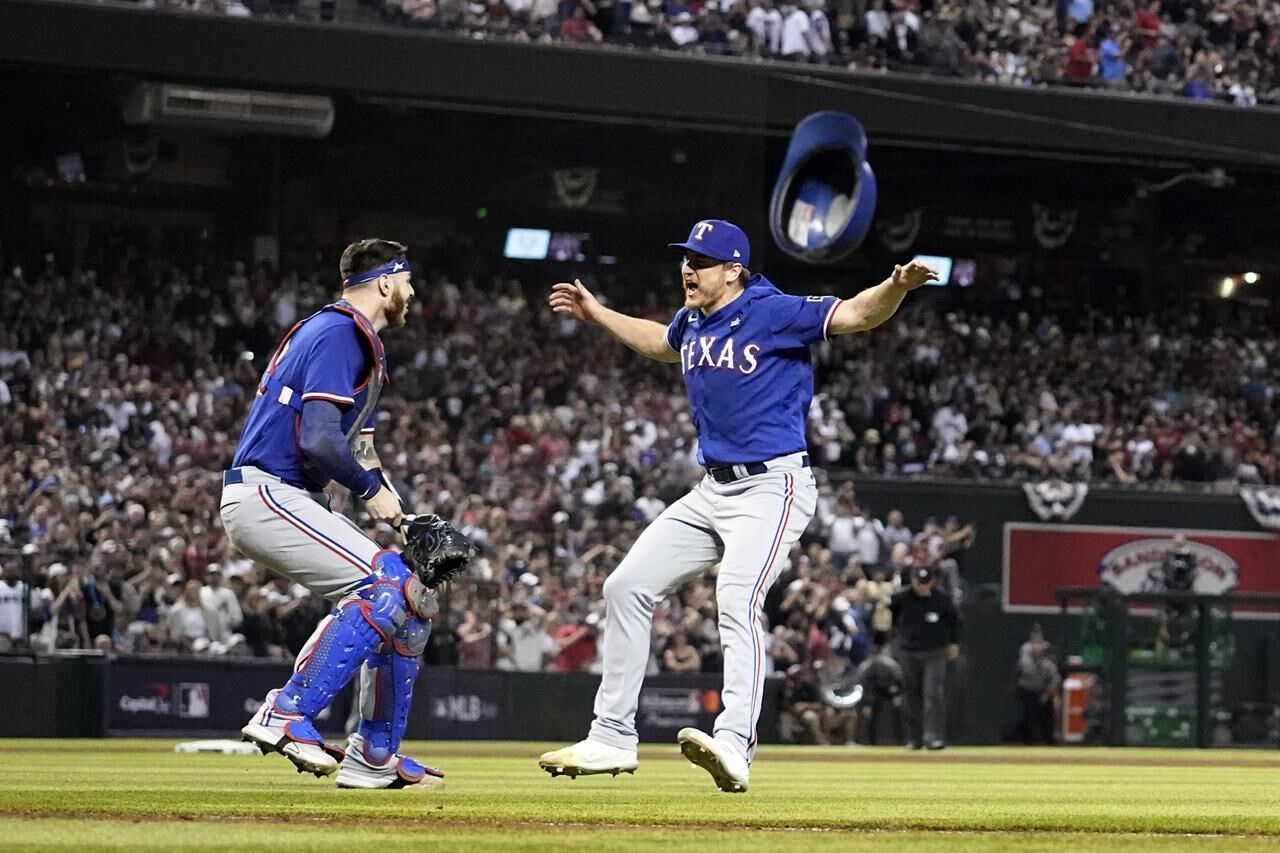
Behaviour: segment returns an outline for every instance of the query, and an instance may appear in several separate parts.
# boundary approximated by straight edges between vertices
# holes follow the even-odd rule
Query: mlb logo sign
[[[208,683],[198,683],[184,682],[177,685],[177,710],[179,718],[199,719],[208,718],[210,713],[210,689]]]

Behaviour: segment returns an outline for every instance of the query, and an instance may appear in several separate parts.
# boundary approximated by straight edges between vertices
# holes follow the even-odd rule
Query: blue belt
[[[224,487],[232,485],[247,483],[251,485],[260,484],[272,485],[277,484],[291,485],[300,488],[306,489],[306,486],[288,481],[252,466],[229,468],[223,473],[223,481]]]
[[[731,483],[749,476],[753,476],[765,473],[769,470],[767,465],[762,462],[735,465],[717,466],[710,466],[706,468],[708,475],[721,484]],[[809,467],[811,463],[806,453],[801,460],[801,467]]]

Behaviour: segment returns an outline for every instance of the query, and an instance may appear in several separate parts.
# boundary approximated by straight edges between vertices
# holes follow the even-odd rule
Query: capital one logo
[[[694,239],[701,241],[706,233],[713,230],[714,228],[713,224],[706,222],[700,222],[695,225],[694,231],[695,229]]]
[[[156,682],[147,685],[147,695],[141,696],[131,696],[127,694],[121,696],[118,704],[121,711],[132,714],[143,713],[163,715],[168,715],[172,713],[171,684]]]

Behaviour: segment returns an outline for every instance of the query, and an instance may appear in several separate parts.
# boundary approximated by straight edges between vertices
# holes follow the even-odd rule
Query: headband
[[[389,275],[412,272],[411,266],[404,255],[399,255],[384,264],[362,273],[351,276],[343,281],[343,286],[348,287],[368,282],[378,278],[383,275]]]

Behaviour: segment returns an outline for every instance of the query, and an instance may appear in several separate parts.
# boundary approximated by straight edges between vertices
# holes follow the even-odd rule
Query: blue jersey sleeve
[[[679,353],[681,348],[684,332],[688,322],[689,309],[685,308],[680,308],[667,329],[666,339],[669,347],[674,351]]]
[[[841,300],[833,296],[797,296],[781,294],[771,298],[769,308],[772,319],[772,332],[785,342],[795,346],[805,346],[828,337],[828,330],[832,316]]]
[[[301,392],[303,403],[312,400],[325,400],[341,407],[354,406],[354,389],[364,370],[366,358],[353,325],[346,323],[325,328],[317,336],[306,356]]]

